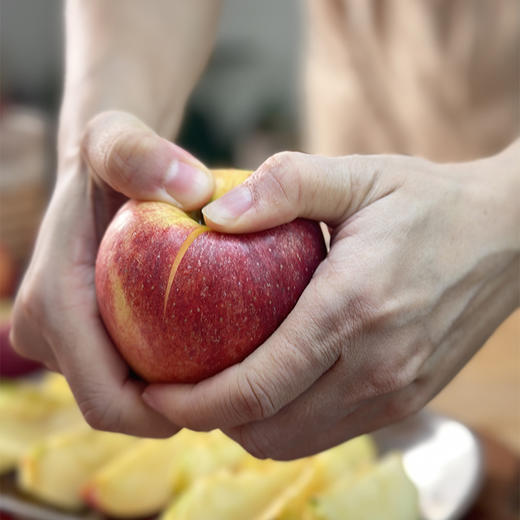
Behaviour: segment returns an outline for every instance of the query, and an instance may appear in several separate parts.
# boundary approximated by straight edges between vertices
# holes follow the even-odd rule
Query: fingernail
[[[252,207],[252,198],[250,189],[245,186],[240,186],[235,188],[207,206],[202,209],[204,216],[215,223],[224,225],[232,222]]]
[[[175,199],[183,208],[191,209],[204,202],[208,199],[213,190],[213,180],[210,173],[201,168],[189,163],[174,159],[169,165],[165,179],[165,188],[169,195]]]

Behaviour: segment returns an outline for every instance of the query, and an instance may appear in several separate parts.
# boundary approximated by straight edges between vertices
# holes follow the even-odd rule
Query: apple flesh
[[[160,202],[141,202],[130,200],[120,209],[108,228],[101,243],[96,264],[96,288],[100,312],[108,331],[121,354],[136,373],[149,382],[197,382],[241,361],[271,335],[293,308],[325,254],[323,235],[317,223],[302,219],[268,230],[251,234],[231,235],[212,231],[176,207]],[[241,182],[247,174],[231,171],[217,171],[217,187],[225,185],[219,178],[227,179],[226,189],[233,187],[233,176]]]

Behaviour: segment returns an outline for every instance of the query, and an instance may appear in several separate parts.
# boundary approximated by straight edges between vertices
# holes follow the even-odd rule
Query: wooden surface
[[[468,514],[464,516],[464,520],[518,520],[520,516],[520,455],[492,437],[481,433],[480,437],[483,444],[486,472],[482,489],[475,503]]]
[[[447,414],[488,435],[503,443],[520,455],[520,309],[509,317],[460,373],[431,403],[430,407],[437,411]]]
[[[495,437],[520,454],[520,310],[507,319],[470,362],[458,375],[430,404],[433,409],[450,415],[483,432]]]
[[[507,319],[470,362],[448,386],[431,402],[430,407],[460,420],[476,430],[483,443],[486,470],[483,488],[474,506],[464,520],[520,520],[520,321],[520,310]]]

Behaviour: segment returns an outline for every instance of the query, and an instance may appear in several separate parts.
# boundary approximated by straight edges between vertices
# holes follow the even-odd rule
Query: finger
[[[318,414],[313,420],[296,422],[291,414],[282,410],[278,415],[264,421],[244,425],[226,430],[224,433],[243,446],[251,454],[260,459],[270,458],[276,460],[290,460],[313,455],[340,444],[360,435],[367,434],[404,419],[416,412],[425,405],[424,392],[421,382],[415,382],[400,390],[357,402],[336,416],[326,414],[322,417]]]
[[[371,330],[370,323],[374,320],[366,309],[358,312],[347,310],[346,315],[349,324],[343,331],[359,329],[364,324],[363,334],[342,334],[342,353],[337,362],[308,389],[276,414],[265,420],[243,425],[229,432],[233,436],[237,436],[246,449],[259,457],[291,458],[311,454],[305,450],[317,450],[322,438],[328,439],[328,432],[332,432],[338,422],[358,408],[373,400],[388,395],[394,395],[416,382],[426,358],[431,354],[427,340],[418,340],[422,331],[421,327],[401,327],[390,334],[386,331]],[[408,398],[403,404],[407,405],[414,402]],[[348,284],[356,291],[355,281]]]
[[[41,331],[31,324],[30,320],[26,319],[22,301],[23,299],[21,294],[19,294],[16,301],[12,316],[12,322],[9,335],[9,342],[15,352],[21,356],[35,361],[40,363],[52,371],[59,371],[59,367],[51,347],[42,335]]]
[[[226,433],[239,442],[247,451],[260,458],[290,459],[310,455],[332,446],[335,442],[334,432],[340,423],[344,423],[341,442],[352,436],[371,431],[376,428],[376,424],[368,412],[373,403],[387,403],[383,413],[382,404],[379,408],[380,414],[377,418],[382,418],[386,421],[396,420],[401,412],[398,408],[399,404],[413,408],[415,401],[419,394],[406,397],[402,402],[388,399],[410,391],[404,389],[416,384],[415,376],[421,363],[420,355],[412,360],[404,373],[397,373],[393,376],[386,375],[384,371],[378,370],[376,365],[383,366],[384,360],[374,363],[367,359],[363,360],[358,351],[348,355],[348,361],[338,362],[325,374],[300,396],[273,416],[265,420],[246,424],[227,430]],[[357,420],[343,421],[347,417],[352,417]],[[365,411],[357,413],[360,408]]]
[[[70,315],[64,318],[60,325],[59,338],[54,346],[57,356],[60,360],[60,368],[70,385],[75,398],[87,422],[96,429],[119,432],[144,437],[168,437],[176,433],[179,429],[164,417],[153,410],[141,398],[145,383],[131,379],[126,365],[120,357],[103,328],[97,316],[88,314],[81,316]]]
[[[197,160],[183,149],[159,136],[135,117],[124,112],[110,111],[96,116],[88,125],[82,141],[82,154],[95,177],[103,181],[115,190],[131,198],[143,200],[157,200],[173,204],[187,210],[199,208],[210,199],[214,188],[214,181],[209,171]]]
[[[263,419],[272,416],[312,385],[316,380],[334,364],[339,355],[333,336],[324,331],[329,331],[327,314],[320,311],[312,280],[294,310],[266,342],[243,361],[206,380],[194,385],[150,385],[143,396],[148,403],[178,425],[192,429],[201,430],[229,427]]]
[[[236,233],[251,232],[269,228],[289,222],[299,216],[334,225],[351,215],[363,207],[388,194],[397,188],[397,180],[394,176],[383,175],[383,158],[375,156],[353,156],[333,158],[290,152],[284,152],[270,158],[248,179],[241,185],[205,207],[203,213],[207,224],[215,230]]]

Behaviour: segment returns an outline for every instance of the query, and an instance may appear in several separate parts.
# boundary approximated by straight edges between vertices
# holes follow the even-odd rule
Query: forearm
[[[210,54],[214,40],[220,2],[197,0],[190,1],[154,0],[145,3],[134,0],[90,0],[86,2],[79,0],[68,0],[66,14],[66,76],[59,134],[59,160],[61,166],[69,153],[74,153],[88,120],[101,111],[115,109],[131,112],[163,136],[170,137],[177,131],[186,101]]]

